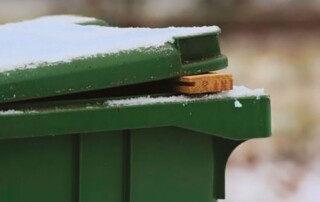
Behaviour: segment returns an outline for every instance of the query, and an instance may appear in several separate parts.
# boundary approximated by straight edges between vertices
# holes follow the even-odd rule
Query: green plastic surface
[[[53,137],[44,137],[4,140],[0,141],[0,159],[1,163],[0,172],[0,196],[2,201],[7,202],[29,201],[38,202],[44,201],[55,202],[98,202],[102,201],[111,202],[135,202],[146,201],[159,202],[163,201],[172,202],[192,202],[196,201],[213,202],[218,195],[223,197],[222,187],[219,183],[223,179],[224,172],[217,172],[220,166],[225,167],[221,163],[227,161],[216,162],[217,155],[221,152],[231,153],[227,144],[214,145],[215,139],[209,136],[182,129],[169,127],[158,128],[82,134]]]
[[[98,19],[94,19],[96,20],[90,21],[79,23],[76,24],[83,25],[89,25],[104,26],[109,26],[109,25],[106,21]]]
[[[236,98],[243,106],[237,109],[233,98],[163,103],[143,104],[128,106],[109,106],[106,101],[135,97],[148,94],[155,96],[171,96],[172,78],[217,70],[227,66],[227,58],[220,53],[217,33],[196,36],[177,38],[173,44],[169,43],[160,48],[137,50],[76,60],[69,63],[62,63],[51,66],[45,65],[35,69],[21,69],[14,71],[0,73],[0,202],[19,202],[23,201],[44,202],[213,202],[224,197],[225,167],[229,156],[236,146],[248,139],[267,137],[271,135],[270,114],[270,100],[268,96]],[[84,23],[84,25],[107,25],[100,21]]]

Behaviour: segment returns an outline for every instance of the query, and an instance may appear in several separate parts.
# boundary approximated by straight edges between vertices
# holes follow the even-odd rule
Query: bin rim
[[[183,100],[179,100],[161,103],[156,102],[147,104],[121,105],[110,105],[106,104],[106,99],[82,101],[72,103],[60,102],[62,103],[46,104],[26,107],[17,111],[8,111],[0,113],[0,122],[2,126],[0,129],[0,139],[6,139],[30,137],[63,135],[66,134],[89,133],[108,131],[137,129],[170,126],[184,128],[206,134],[234,140],[244,140],[253,138],[266,137],[270,136],[271,132],[271,125],[270,102],[269,96],[265,94],[260,96],[247,95],[249,96],[228,97],[217,99],[194,99],[189,102]],[[235,102],[241,103],[241,107],[236,106]]]

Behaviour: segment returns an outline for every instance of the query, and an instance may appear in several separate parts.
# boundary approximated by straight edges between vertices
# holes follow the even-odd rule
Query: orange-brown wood
[[[184,76],[179,78],[179,82],[175,87],[175,91],[187,94],[193,94],[210,93],[219,92],[227,90],[231,90],[233,87],[233,79],[232,74],[226,73],[212,73],[208,74],[204,74],[191,76]]]

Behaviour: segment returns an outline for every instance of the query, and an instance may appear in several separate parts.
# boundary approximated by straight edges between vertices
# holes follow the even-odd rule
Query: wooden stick
[[[188,94],[193,94],[210,93],[219,92],[233,89],[233,79],[232,74],[226,73],[211,73],[209,74],[203,74],[190,76],[186,76],[180,77],[178,83],[175,87],[175,90],[178,92]]]

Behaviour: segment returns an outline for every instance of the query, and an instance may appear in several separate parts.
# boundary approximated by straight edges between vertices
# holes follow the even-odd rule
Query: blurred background
[[[119,26],[147,26],[152,27],[181,26],[217,25],[222,28],[221,41],[222,52],[229,57],[229,71],[234,74],[236,85],[244,85],[253,88],[263,88],[271,95],[272,105],[272,112],[273,136],[268,139],[251,140],[243,144],[232,154],[227,167],[226,200],[220,200],[227,202],[320,202],[320,196],[320,87],[320,0],[57,0],[53,1],[45,0],[0,0],[0,24],[46,15],[61,14],[76,14],[96,17],[104,19],[112,25]]]

